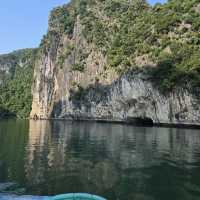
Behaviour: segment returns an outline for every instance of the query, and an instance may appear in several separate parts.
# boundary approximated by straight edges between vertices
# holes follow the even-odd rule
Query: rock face
[[[107,71],[103,68],[106,64],[106,59],[101,52],[94,51],[92,46],[87,43],[81,35],[77,35],[76,32],[81,33],[79,20],[77,20],[72,39],[65,36],[59,41],[66,45],[72,44],[75,45],[75,50],[65,60],[61,69],[56,62],[56,58],[61,50],[56,40],[54,45],[55,49],[50,49],[46,54],[42,54],[35,68],[33,90],[33,99],[31,117],[36,116],[41,119],[56,118],[95,120],[120,121],[125,122],[139,120],[150,120],[154,123],[181,124],[200,124],[200,118],[199,99],[187,90],[182,88],[178,88],[164,96],[155,86],[154,86],[145,73],[141,72],[128,72],[120,77],[113,71]],[[86,59],[86,69],[82,72],[72,70],[74,57],[79,57],[75,53],[81,51],[83,49],[89,53]]]
[[[65,91],[70,94],[66,96],[65,95],[61,96],[57,101],[50,100],[53,104],[52,109],[49,113],[47,112],[41,113],[44,109],[48,110],[46,106],[40,110],[40,118],[57,118],[99,120],[130,122],[140,120],[152,120],[153,123],[174,124],[200,124],[200,118],[199,99],[184,89],[180,88],[177,89],[166,96],[160,93],[145,76],[143,73],[130,73],[129,73],[120,77],[109,85],[103,85],[100,83],[96,83],[92,85],[88,85],[88,87],[84,89],[79,89],[76,91]],[[61,92],[58,86],[53,93],[55,94]],[[32,116],[39,113],[33,110],[32,110]],[[47,95],[44,99],[52,98],[54,96],[48,96],[48,92]],[[40,102],[34,102],[34,103],[40,104]]]
[[[40,51],[39,57],[36,63],[32,91],[33,96],[32,109],[30,117],[43,119],[56,118],[118,121],[126,122],[137,121],[146,121],[156,123],[179,124],[191,124],[200,125],[200,100],[187,88],[177,87],[165,95],[159,91],[145,73],[131,70],[120,76],[113,68],[108,68],[107,56],[92,43],[87,41],[83,33],[84,26],[81,22],[80,16],[78,15],[74,18],[73,27],[70,33],[64,33],[60,31],[60,27],[57,21],[50,18],[49,29],[47,36],[48,38],[44,39]],[[66,9],[69,13],[74,11],[69,5]],[[53,10],[51,16],[58,12],[58,10]],[[102,19],[102,15],[98,13]],[[155,67],[153,63],[150,64]]]
[[[75,93],[84,88],[86,88],[91,84],[96,84],[97,82],[101,83],[108,84],[115,80],[116,74],[113,70],[105,71],[106,59],[100,51],[96,50],[93,44],[88,44],[82,34],[82,29],[79,17],[77,17],[72,35],[64,35],[53,37],[52,42],[50,48],[43,50],[39,59],[36,64],[34,75],[34,81],[32,90],[33,94],[33,99],[32,110],[30,115],[32,118],[35,116],[42,119],[46,119],[52,117],[59,118],[63,116],[72,113],[67,109],[72,108],[72,101],[70,100],[72,93],[76,92]],[[73,47],[73,48],[69,54],[62,63],[62,67],[59,61],[64,51],[65,51]],[[84,65],[84,71],[74,69],[77,63]],[[82,56],[86,57],[85,58],[84,64],[80,62]],[[108,75],[104,76],[106,72]],[[61,112],[58,114],[59,109]],[[52,27],[49,28],[51,31]],[[73,114],[76,116],[76,113]]]

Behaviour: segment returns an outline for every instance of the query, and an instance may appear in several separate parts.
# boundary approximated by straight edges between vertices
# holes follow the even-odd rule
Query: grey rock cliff
[[[140,72],[127,72],[120,77],[112,68],[107,68],[107,57],[92,43],[88,43],[83,35],[83,28],[78,15],[75,20],[73,31],[71,34],[62,34],[57,30],[57,26],[51,24],[49,28],[49,37],[48,44],[42,46],[39,58],[36,63],[34,75],[34,81],[32,89],[33,98],[32,109],[30,116],[32,118],[36,117],[42,119],[55,118],[100,120],[117,121],[121,121],[125,122],[139,119],[144,120],[148,119],[155,123],[182,124],[191,124],[200,125],[200,103],[198,98],[188,89],[178,87],[174,89],[166,95],[163,95],[152,83],[144,73]],[[78,64],[84,68],[84,70],[74,70],[74,66]]]
[[[131,73],[133,74],[124,75],[110,85],[106,86],[96,83],[98,84],[89,87],[81,92],[83,94],[78,94],[79,92],[72,94],[70,98],[59,102],[55,108],[53,115],[55,117],[63,118],[67,117],[88,119],[119,121],[127,121],[137,119],[151,119],[154,123],[183,124],[200,124],[200,117],[199,100],[186,90],[179,88],[165,96],[158,91],[152,84],[152,83],[145,79],[143,74]]]
[[[109,84],[104,84],[99,81],[74,88],[67,86],[71,84],[70,80],[76,79],[81,84],[82,81],[87,81],[87,76],[81,78],[66,71],[61,78],[58,74],[54,74],[53,69],[53,65],[48,64],[49,68],[46,68],[36,76],[37,90],[34,94],[33,108],[37,108],[32,110],[32,116],[37,115],[41,118],[51,118],[84,119],[97,120],[120,121],[128,121],[132,119],[150,119],[155,123],[182,124],[200,124],[200,118],[199,99],[187,90],[182,88],[178,88],[166,95],[163,95],[148,79],[144,73],[130,72],[118,78]],[[40,85],[44,86],[40,89]],[[40,79],[41,76],[45,78]]]

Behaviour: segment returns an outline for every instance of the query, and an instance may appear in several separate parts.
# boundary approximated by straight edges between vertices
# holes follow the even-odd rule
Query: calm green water
[[[4,120],[0,122],[0,183],[11,182],[17,182],[21,188],[25,188],[26,194],[43,195],[48,195],[71,192],[87,192],[96,194],[108,198],[108,200],[200,200],[200,130],[179,129],[171,128],[154,128],[138,127],[114,124],[86,123],[84,122],[76,123],[61,121],[55,121],[51,122],[45,121],[24,121]]]

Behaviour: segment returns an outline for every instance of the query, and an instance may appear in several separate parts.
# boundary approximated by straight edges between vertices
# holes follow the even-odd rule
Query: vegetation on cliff
[[[200,70],[200,21],[199,0],[171,0],[164,4],[157,4],[152,7],[144,0],[72,0],[70,4],[53,10],[50,20],[50,30],[48,34],[53,34],[61,35],[66,34],[71,35],[78,15],[83,27],[82,33],[89,44],[94,44],[96,48],[102,52],[107,57],[107,68],[113,68],[121,74],[131,69],[148,67],[152,76],[152,80],[162,92],[170,91],[178,85],[184,86],[189,84],[196,91],[200,84],[200,78],[199,74]],[[65,59],[71,54],[69,52],[60,57],[61,66]],[[81,72],[83,68],[80,64],[75,64],[74,70],[81,68]]]

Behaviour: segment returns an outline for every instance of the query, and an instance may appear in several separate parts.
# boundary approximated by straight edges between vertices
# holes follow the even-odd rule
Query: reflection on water
[[[108,124],[77,122],[76,123],[61,121],[9,121],[0,121],[0,182],[13,181],[19,183],[21,187],[25,187],[28,194],[43,195],[47,195],[71,192],[87,192],[100,195],[112,200],[193,200],[200,199],[200,134],[199,130],[195,130],[168,128],[157,128],[137,127],[115,124]]]

